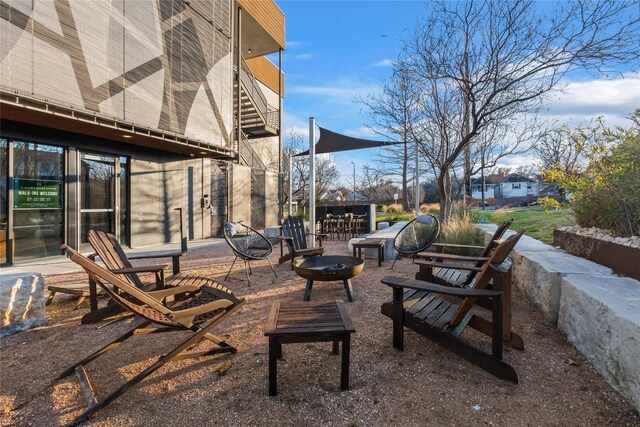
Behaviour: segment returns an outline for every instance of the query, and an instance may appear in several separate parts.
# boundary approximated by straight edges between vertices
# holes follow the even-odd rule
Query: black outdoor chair
[[[439,221],[435,216],[428,214],[420,215],[402,228],[395,238],[393,244],[394,248],[398,253],[391,268],[393,269],[397,260],[403,255],[412,255],[415,259],[415,255],[432,245],[438,236],[439,232]]]
[[[235,256],[234,260],[225,278],[226,281],[237,259],[240,258],[244,261],[245,267],[245,272],[248,284],[250,287],[250,281],[249,276],[252,272],[250,262],[252,260],[258,260],[267,259],[272,270],[277,279],[278,276],[271,263],[269,257],[273,250],[271,242],[263,235],[254,229],[239,222],[233,223],[227,223],[224,229],[224,236],[225,240],[231,248]]]

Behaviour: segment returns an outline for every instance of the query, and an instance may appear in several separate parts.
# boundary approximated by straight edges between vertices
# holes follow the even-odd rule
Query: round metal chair
[[[433,244],[438,236],[440,227],[438,219],[429,213],[424,215],[420,215],[402,228],[395,238],[393,244],[394,248],[398,253],[391,268],[393,268],[401,255],[415,255],[419,252],[423,251]]]
[[[271,242],[263,235],[254,229],[239,222],[225,224],[224,230],[224,239],[231,248],[235,256],[234,260],[225,278],[226,281],[237,259],[241,258],[245,265],[245,271],[249,287],[250,281],[249,276],[252,272],[250,264],[250,260],[260,260],[267,259],[272,270],[277,279],[278,276],[271,263],[269,257],[273,250]]]

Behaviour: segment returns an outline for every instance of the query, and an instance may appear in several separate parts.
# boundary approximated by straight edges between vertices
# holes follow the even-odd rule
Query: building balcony
[[[237,5],[240,12],[239,16],[240,26],[241,51],[243,57],[248,59],[262,56],[273,53],[285,48],[285,17],[274,1],[268,0],[237,0]]]

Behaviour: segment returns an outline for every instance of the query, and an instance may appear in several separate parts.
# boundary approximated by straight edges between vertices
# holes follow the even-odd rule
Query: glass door
[[[122,245],[127,244],[126,209],[127,202],[126,193],[127,185],[126,172],[127,166],[126,159],[114,156],[85,153],[81,153],[80,160],[80,234],[81,251],[91,251],[88,243],[87,234],[90,229],[107,232],[115,235]]]

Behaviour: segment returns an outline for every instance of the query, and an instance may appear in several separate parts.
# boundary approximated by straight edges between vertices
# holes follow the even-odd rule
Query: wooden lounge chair
[[[62,372],[58,379],[65,378],[75,372],[88,403],[88,409],[70,424],[78,425],[86,421],[102,408],[114,401],[128,390],[168,362],[176,360],[206,356],[223,353],[237,353],[236,348],[210,333],[211,329],[218,324],[244,303],[244,299],[236,297],[230,290],[212,280],[202,277],[188,285],[149,292],[143,291],[122,278],[98,265],[69,247],[64,246],[67,255],[84,269],[101,288],[117,303],[130,312],[143,318],[143,322],[126,333]],[[85,370],[84,366],[119,345],[132,336],[176,331],[192,332],[191,336],[148,367],[101,400],[97,400]],[[203,340],[207,340],[214,344],[214,348],[197,351],[190,351]],[[124,293],[119,293],[106,285],[107,281]],[[167,303],[167,299],[173,299],[173,303]]]
[[[297,217],[290,216],[283,220],[281,227],[282,233],[278,238],[281,242],[281,256],[279,259],[279,264],[291,260],[291,268],[293,271],[293,260],[297,257],[301,256],[305,257],[317,255],[322,255],[324,252],[322,245],[323,240],[327,237],[327,234],[322,234],[308,233],[309,236],[314,236],[319,242],[319,247],[309,248],[307,241],[307,234],[304,227],[304,223],[302,219]],[[288,254],[283,254],[282,244],[283,240],[287,244],[288,250]]]
[[[416,262],[420,266],[419,270],[414,277],[419,280],[423,280],[439,284],[457,286],[468,286],[477,275],[477,271],[473,270],[471,271],[458,269],[456,264],[460,262],[464,263],[475,262],[475,266],[480,268],[498,244],[511,225],[514,219],[512,218],[499,225],[486,246],[479,246],[438,243],[431,245],[432,252],[419,252],[416,257],[430,260],[445,261],[453,265],[453,268],[434,267],[428,263]],[[449,254],[445,252],[452,249],[465,249],[473,251],[481,251],[478,257]]]
[[[127,256],[114,235],[102,231],[89,230],[87,239],[96,253],[88,258],[93,259],[97,256],[103,261],[108,270],[118,275],[130,284],[142,289],[154,287],[159,290],[167,286],[177,286],[185,277],[173,274],[167,282],[163,272],[167,265],[163,264],[140,266],[134,267],[129,260],[136,259],[173,258],[174,273],[177,265],[179,273],[179,257],[184,254],[180,252],[172,252],[149,255]],[[116,303],[99,310],[97,304],[97,286],[89,276],[89,294],[91,311],[82,317],[81,324],[93,323],[123,311]],[[153,284],[144,283],[139,277],[139,273],[152,273],[156,276]]]
[[[252,274],[250,261],[255,260],[267,260],[276,278],[278,277],[269,258],[273,250],[271,242],[263,235],[256,230],[244,224],[239,222],[235,223],[227,223],[224,229],[224,239],[233,251],[235,257],[225,278],[225,282],[239,257],[244,261],[245,273],[249,287],[250,281],[249,275]]]
[[[514,369],[502,359],[503,349],[503,293],[501,277],[510,267],[509,254],[522,235],[522,231],[501,242],[492,253],[489,260],[484,263],[472,285],[465,288],[445,286],[423,281],[393,277],[384,277],[381,282],[393,288],[393,300],[383,304],[381,308],[382,313],[393,319],[393,347],[403,351],[403,327],[407,327],[502,379],[518,382],[518,378]],[[460,337],[463,331],[468,326],[492,338],[492,352],[488,354],[464,341]],[[477,301],[482,299],[488,299],[492,302],[490,306],[491,320],[481,316],[477,307]],[[493,278],[493,286],[489,285]]]

